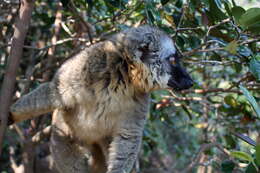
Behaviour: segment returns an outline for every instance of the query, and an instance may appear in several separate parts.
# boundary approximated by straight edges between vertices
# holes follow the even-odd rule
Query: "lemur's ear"
[[[144,42],[148,43],[155,42],[155,37],[153,33],[145,33],[144,36],[143,41],[144,39]]]
[[[145,52],[151,50],[151,49],[153,46],[151,45],[155,44],[155,38],[153,34],[151,33],[145,33],[143,36],[142,43],[140,45],[139,50],[142,50],[140,51]]]

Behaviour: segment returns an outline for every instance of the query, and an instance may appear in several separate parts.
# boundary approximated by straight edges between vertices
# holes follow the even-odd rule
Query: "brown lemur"
[[[149,93],[154,90],[171,88],[174,90],[180,90],[190,88],[193,83],[191,78],[179,62],[181,57],[176,48],[171,38],[162,31],[154,27],[148,26],[143,26],[135,28],[131,28],[117,34],[105,41],[97,43],[91,46],[86,48],[73,57],[66,61],[58,70],[52,81],[43,84],[33,91],[19,99],[16,103],[11,106],[11,118],[15,123],[30,118],[49,112],[53,112],[52,132],[51,141],[51,150],[54,161],[57,168],[61,173],[122,173],[131,171],[141,145],[143,128],[146,121],[149,105]]]

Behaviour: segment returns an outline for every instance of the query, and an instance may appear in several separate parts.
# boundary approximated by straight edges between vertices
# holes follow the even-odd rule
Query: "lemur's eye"
[[[137,49],[140,51],[144,53],[150,52],[149,51],[149,46],[146,44],[142,45]]]
[[[151,51],[151,53],[150,51],[151,55],[156,55],[157,53],[157,51]]]
[[[169,56],[169,60],[172,65],[175,65],[176,63],[176,61],[175,57],[171,56],[170,58]]]

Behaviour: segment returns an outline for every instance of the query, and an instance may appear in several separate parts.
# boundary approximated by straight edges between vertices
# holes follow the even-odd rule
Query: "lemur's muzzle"
[[[169,81],[168,82],[168,86],[175,90],[179,91],[181,90],[188,89],[192,87],[194,82],[193,81],[189,74],[187,73],[185,69],[180,66],[180,64],[177,64],[172,66],[172,70],[171,75],[172,75]]]

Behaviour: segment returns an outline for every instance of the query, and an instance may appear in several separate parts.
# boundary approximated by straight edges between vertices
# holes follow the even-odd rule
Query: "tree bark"
[[[26,34],[28,30],[32,12],[34,5],[35,0],[21,0],[19,12],[19,14],[15,22],[14,27],[14,33],[12,38],[11,47],[11,51],[9,56],[6,70],[1,90],[0,101],[0,116],[1,120],[0,133],[0,155],[1,157],[3,139],[6,129],[8,119],[9,109],[12,100],[12,96],[14,91],[15,79],[18,67],[19,67],[19,62],[23,52],[23,47]]]

